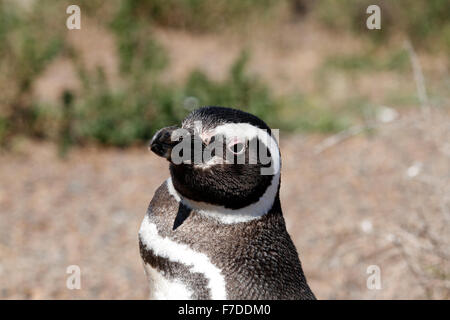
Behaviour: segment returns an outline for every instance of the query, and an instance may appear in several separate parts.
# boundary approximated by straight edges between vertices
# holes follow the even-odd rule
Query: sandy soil
[[[281,198],[288,229],[298,249],[310,285],[319,299],[450,298],[449,236],[450,188],[448,182],[450,174],[450,114],[436,111],[426,118],[419,112],[403,114],[393,122],[382,124],[370,135],[357,135],[317,153],[317,147],[326,138],[319,136],[281,136],[283,162]],[[73,149],[66,159],[60,159],[53,145],[25,142],[17,145],[14,153],[0,154],[0,299],[103,299],[107,298],[142,299],[147,298],[147,286],[138,250],[137,233],[148,204],[155,190],[169,174],[167,164],[142,147],[122,150]],[[77,264],[81,269],[81,290],[66,289],[66,267]],[[381,290],[367,289],[367,267],[377,264],[381,271]]]

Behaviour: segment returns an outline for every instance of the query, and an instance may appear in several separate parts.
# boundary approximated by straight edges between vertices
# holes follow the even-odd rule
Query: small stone
[[[397,111],[394,109],[387,107],[384,106],[379,109],[377,116],[378,120],[383,123],[388,123],[393,121],[397,119],[399,115]]]
[[[421,173],[423,165],[422,163],[418,162],[415,163],[407,169],[407,175],[409,178],[413,178],[417,176]]]
[[[371,221],[369,220],[363,220],[361,223],[361,228],[363,232],[368,234],[372,232],[373,230],[373,225]]]

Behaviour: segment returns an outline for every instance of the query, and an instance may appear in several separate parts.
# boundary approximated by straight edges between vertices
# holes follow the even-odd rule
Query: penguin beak
[[[155,133],[149,145],[149,149],[156,154],[170,161],[171,157],[172,148],[179,142],[177,141],[172,141],[172,133],[179,127],[173,126],[161,129]]]

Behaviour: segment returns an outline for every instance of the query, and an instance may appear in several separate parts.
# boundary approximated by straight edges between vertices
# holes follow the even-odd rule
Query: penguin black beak
[[[170,161],[171,160],[171,156],[172,148],[180,141],[172,141],[172,133],[179,127],[173,126],[161,129],[155,133],[149,145],[149,149],[156,154]]]

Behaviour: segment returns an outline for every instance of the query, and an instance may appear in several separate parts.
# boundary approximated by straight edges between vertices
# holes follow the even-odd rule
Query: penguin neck
[[[280,182],[280,174],[279,172],[273,176],[271,183],[258,201],[247,206],[237,209],[230,209],[225,207],[204,202],[195,201],[180,194],[175,188],[172,181],[172,177],[169,177],[166,182],[168,191],[175,199],[175,200],[202,215],[208,218],[214,219],[221,223],[228,224],[243,223],[258,219],[270,212],[273,206],[280,206],[279,194]]]

